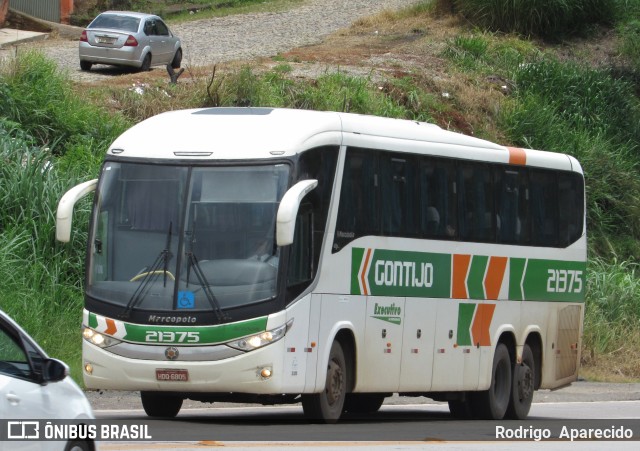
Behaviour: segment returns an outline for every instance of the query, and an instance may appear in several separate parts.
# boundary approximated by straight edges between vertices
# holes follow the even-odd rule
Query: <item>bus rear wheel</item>
[[[521,420],[527,418],[531,405],[535,387],[535,362],[532,350],[526,343],[523,348],[521,365],[516,363],[513,369],[513,376],[511,397],[506,415],[507,418]]]
[[[147,415],[151,417],[172,418],[176,416],[179,412],[183,403],[183,399],[179,397],[171,395],[155,392],[143,392],[141,394],[141,399],[143,407]]]
[[[481,392],[475,393],[472,403],[475,415],[474,416],[482,419],[499,420],[503,419],[508,408],[511,396],[512,386],[512,367],[511,360],[507,346],[503,343],[499,343],[496,348],[493,362],[491,383],[488,390]]]
[[[302,402],[304,413],[308,420],[326,423],[336,423],[342,414],[347,390],[347,367],[342,347],[338,341],[334,341],[331,348],[328,362],[325,386],[324,391],[318,394],[303,395]]]

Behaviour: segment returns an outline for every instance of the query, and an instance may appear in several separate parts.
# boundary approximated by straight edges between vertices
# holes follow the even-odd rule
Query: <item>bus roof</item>
[[[291,156],[310,148],[322,145],[342,145],[347,135],[376,137],[392,140],[407,140],[417,145],[421,142],[476,149],[508,156],[508,148],[488,141],[445,130],[435,125],[422,122],[346,113],[273,108],[226,108],[222,107],[171,111],[154,116],[139,123],[128,130],[115,140],[108,150],[108,154],[134,158],[157,159],[231,160],[276,158],[284,156]],[[537,165],[576,170],[579,166],[565,155],[546,152],[527,151],[532,152]]]

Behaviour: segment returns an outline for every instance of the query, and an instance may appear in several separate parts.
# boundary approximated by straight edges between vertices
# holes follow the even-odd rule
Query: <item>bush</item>
[[[590,24],[609,24],[613,22],[616,10],[616,0],[454,0],[454,9],[476,24],[495,31],[500,31],[509,33],[513,32],[528,36],[532,35],[548,38],[556,38],[584,31]]]
[[[572,154],[582,163],[587,185],[587,212],[592,250],[597,256],[616,255],[622,259],[640,259],[640,223],[637,219],[640,212],[640,105],[631,85],[624,81],[614,78],[606,71],[593,70],[551,60],[544,60],[521,67],[515,74],[516,86],[515,96],[516,102],[502,112],[502,122],[512,140],[524,146]]]

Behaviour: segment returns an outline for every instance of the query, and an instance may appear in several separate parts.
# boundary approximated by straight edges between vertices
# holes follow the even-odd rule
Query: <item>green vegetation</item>
[[[525,36],[539,36],[549,38],[555,38],[583,32],[590,26],[594,24],[611,24],[614,19],[616,8],[616,0],[444,0],[440,3],[449,3],[451,8],[458,11],[474,23],[490,30],[521,34]]]
[[[272,106],[354,112],[454,124],[467,112],[458,102],[445,100],[428,73],[400,72],[382,82],[372,77],[354,77],[341,72],[328,72],[309,82],[291,76],[295,61],[277,55],[274,68],[265,72],[248,66],[223,70],[173,86],[158,82],[145,86],[143,94],[117,86],[82,87],[93,102],[80,102],[76,86],[48,60],[36,53],[27,53],[0,65],[0,218],[0,273],[5,276],[0,289],[0,307],[15,317],[53,355],[70,363],[77,381],[80,373],[80,324],[86,229],[90,203],[79,204],[71,244],[62,246],[54,241],[55,208],[63,192],[80,181],[96,177],[106,146],[131,124],[166,110],[210,106]],[[584,7],[614,8],[597,19],[614,20],[626,66],[597,69],[560,60],[528,39],[491,31],[497,28],[489,22],[485,29],[465,30],[449,41],[443,54],[451,63],[448,71],[479,85],[489,78],[500,81],[500,104],[482,110],[483,117],[471,118],[464,123],[496,122],[498,131],[479,131],[494,141],[572,154],[582,163],[586,177],[590,257],[583,355],[588,363],[625,353],[623,374],[640,379],[640,278],[640,170],[640,105],[638,98],[640,0],[582,1]],[[402,20],[432,12],[441,14],[445,6],[516,3],[520,2],[458,2],[441,0],[437,9],[428,1],[399,13],[394,20]],[[577,2],[527,1],[541,13]],[[558,19],[558,36],[576,30]],[[524,28],[522,34],[538,34]],[[96,105],[108,105],[112,113]]]
[[[0,307],[19,321],[53,356],[63,359],[71,365],[74,377],[79,381],[80,357],[80,339],[79,330],[82,308],[82,288],[85,245],[89,203],[79,205],[78,228],[69,247],[55,243],[55,209],[62,194],[73,185],[95,175],[104,147],[127,127],[122,117],[111,117],[97,107],[84,103],[76,96],[67,75],[58,73],[55,64],[37,53],[26,53],[1,69],[0,85],[3,101],[0,105],[0,266],[3,282],[0,286]]]

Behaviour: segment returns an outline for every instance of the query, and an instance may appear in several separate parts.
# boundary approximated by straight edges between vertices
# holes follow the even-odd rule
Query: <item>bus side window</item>
[[[498,243],[511,244],[527,244],[529,239],[529,224],[527,204],[527,197],[528,190],[526,174],[525,170],[508,166],[497,166],[495,173],[496,228]]]
[[[389,236],[414,237],[418,236],[418,228],[416,218],[417,197],[420,193],[416,190],[415,173],[416,166],[415,159],[408,155],[388,153],[381,153],[379,166],[382,228],[382,235]]]
[[[378,235],[380,231],[380,215],[378,209],[378,190],[379,182],[375,166],[376,158],[372,151],[348,149],[345,161],[340,196],[335,238],[332,251],[336,253],[352,240],[365,235]]]
[[[488,165],[479,163],[460,163],[458,167],[458,217],[460,229],[460,239],[467,241],[476,241],[485,242],[494,240],[494,226],[495,218],[493,206],[493,193],[490,169]]]
[[[558,177],[559,228],[560,235],[558,244],[562,246],[567,246],[575,241],[582,235],[583,227],[584,204],[583,191],[583,179],[579,174],[573,173],[560,173]]]
[[[426,238],[451,239],[455,237],[457,225],[456,220],[454,167],[453,162],[439,159],[425,158],[421,161],[419,172],[420,231],[421,237]]]
[[[556,174],[549,171],[531,169],[530,172],[530,195],[532,222],[532,244],[539,246],[546,246],[551,247],[558,245],[558,208],[557,195]]]

